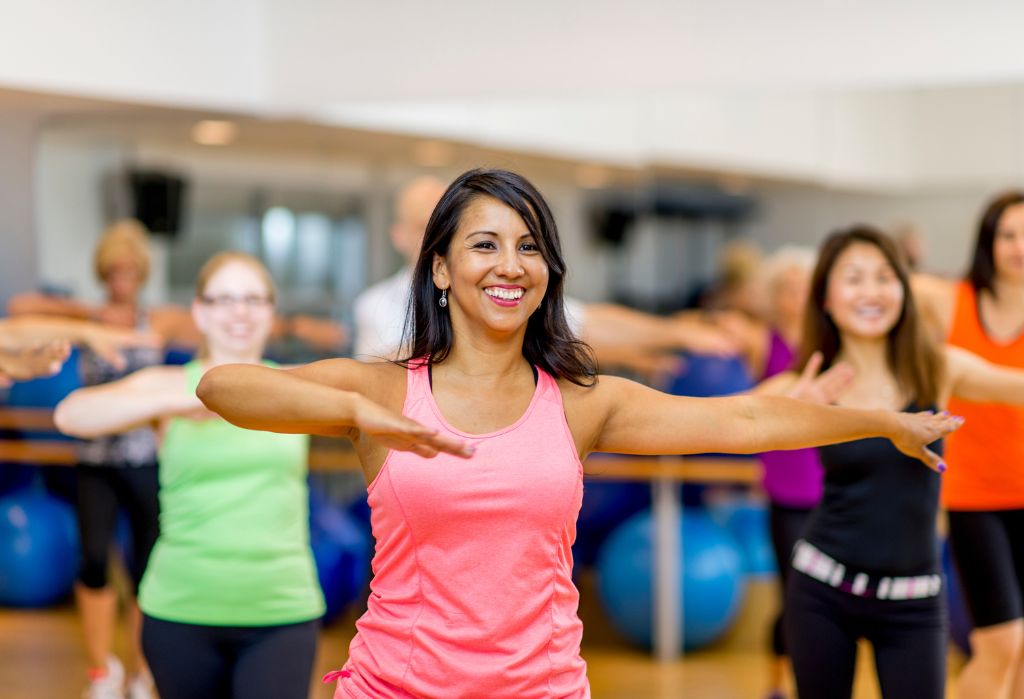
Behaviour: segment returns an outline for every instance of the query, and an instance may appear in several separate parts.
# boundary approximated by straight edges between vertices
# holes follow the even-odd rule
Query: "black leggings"
[[[274,626],[246,627],[208,626],[166,621],[144,615],[142,632],[142,647],[161,699],[308,699],[320,620]]]
[[[943,699],[945,690],[947,639],[946,611],[943,594],[924,599],[893,601],[859,597],[831,587],[794,570],[787,585],[785,630],[800,699],[844,699],[852,695],[858,638],[865,638],[872,644],[880,688],[883,699]]]
[[[132,534],[132,548],[128,569],[136,591],[159,532],[158,469],[155,465],[131,467],[79,465],[78,470],[78,495],[77,510],[82,552],[79,580],[86,587],[96,589],[106,587],[110,547],[114,539],[119,505],[124,510],[128,518]]]
[[[1024,509],[992,511],[948,511],[949,538],[954,560],[974,627],[982,628],[1021,618],[1024,614]]]
[[[779,613],[772,627],[772,651],[777,656],[786,656],[787,654],[783,629],[783,620],[785,608],[785,588],[792,569],[790,565],[793,549],[797,541],[802,538],[805,527],[813,508],[793,508],[771,503],[769,507],[769,521],[771,541],[779,574],[782,599]]]

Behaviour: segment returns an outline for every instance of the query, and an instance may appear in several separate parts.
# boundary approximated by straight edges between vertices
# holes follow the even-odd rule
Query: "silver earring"
[[[447,307],[448,303],[446,296],[447,292],[447,289],[443,289],[442,294],[438,302],[440,307],[444,308]]]

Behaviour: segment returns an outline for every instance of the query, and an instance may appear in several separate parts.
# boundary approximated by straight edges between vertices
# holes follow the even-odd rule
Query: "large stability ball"
[[[708,513],[714,521],[726,529],[739,546],[743,561],[744,571],[747,575],[760,576],[770,576],[778,572],[771,541],[768,510],[765,503],[746,498],[732,498],[722,502],[708,505]]]
[[[79,365],[80,355],[78,348],[74,348],[59,372],[52,376],[14,383],[10,388],[7,402],[11,407],[30,408],[53,408],[72,391],[81,387],[80,369]],[[28,467],[40,475],[47,490],[68,503],[73,505],[77,488],[77,470],[62,466],[33,466]],[[73,438],[48,430],[39,431],[19,430],[13,437],[27,441],[38,440],[69,440]]]
[[[325,621],[330,621],[342,614],[346,608],[363,594],[368,580],[370,561],[371,541],[363,526],[342,508],[317,497],[312,497],[310,503],[310,541],[317,569],[319,581],[324,594],[326,604]]]
[[[629,517],[651,506],[650,486],[644,483],[616,481],[585,477],[581,510],[577,519],[576,540],[573,549],[574,568],[590,566],[595,564],[600,547],[614,529]]]
[[[968,611],[957,571],[953,561],[952,554],[948,541],[943,541],[941,555],[942,570],[944,575],[945,591],[949,616],[949,625],[950,637],[953,642],[966,656],[970,657],[971,651],[969,638],[973,625]]]
[[[73,349],[68,359],[62,366],[60,371],[52,376],[17,382],[12,385],[9,391],[8,403],[12,406],[20,407],[53,408],[65,397],[74,390],[82,386],[79,369],[79,353],[77,349]]]
[[[739,610],[745,589],[741,553],[732,538],[703,512],[685,510],[680,523],[682,550],[678,555],[683,569],[679,594],[684,649],[697,649],[714,641],[728,629]],[[598,556],[599,591],[602,604],[614,627],[634,643],[647,647],[652,646],[653,572],[654,527],[650,510],[628,519],[608,537]]]
[[[79,564],[79,545],[75,514],[70,506],[41,492],[29,491],[0,499],[0,604],[21,607],[42,607],[59,601],[69,593],[75,580]]]

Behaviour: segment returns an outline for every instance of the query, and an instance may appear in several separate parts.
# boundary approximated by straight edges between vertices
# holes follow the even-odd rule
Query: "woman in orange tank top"
[[[947,440],[946,457],[950,467],[943,486],[942,500],[949,513],[950,542],[975,627],[970,637],[972,656],[959,677],[957,696],[961,699],[1024,698],[1024,409],[978,402],[952,400],[949,409],[966,417],[965,427]],[[1011,191],[998,196],[989,204],[981,218],[971,266],[965,279],[958,283],[929,277],[916,277],[914,285],[929,318],[944,339],[994,363],[1024,368],[1024,191]]]

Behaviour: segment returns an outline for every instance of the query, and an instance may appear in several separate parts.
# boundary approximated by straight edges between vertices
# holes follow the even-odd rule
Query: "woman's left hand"
[[[964,418],[944,412],[937,414],[932,411],[926,411],[915,413],[894,413],[897,428],[890,437],[893,444],[904,454],[920,460],[931,469],[941,473],[947,469],[940,456],[926,446],[951,433],[964,424]]]

